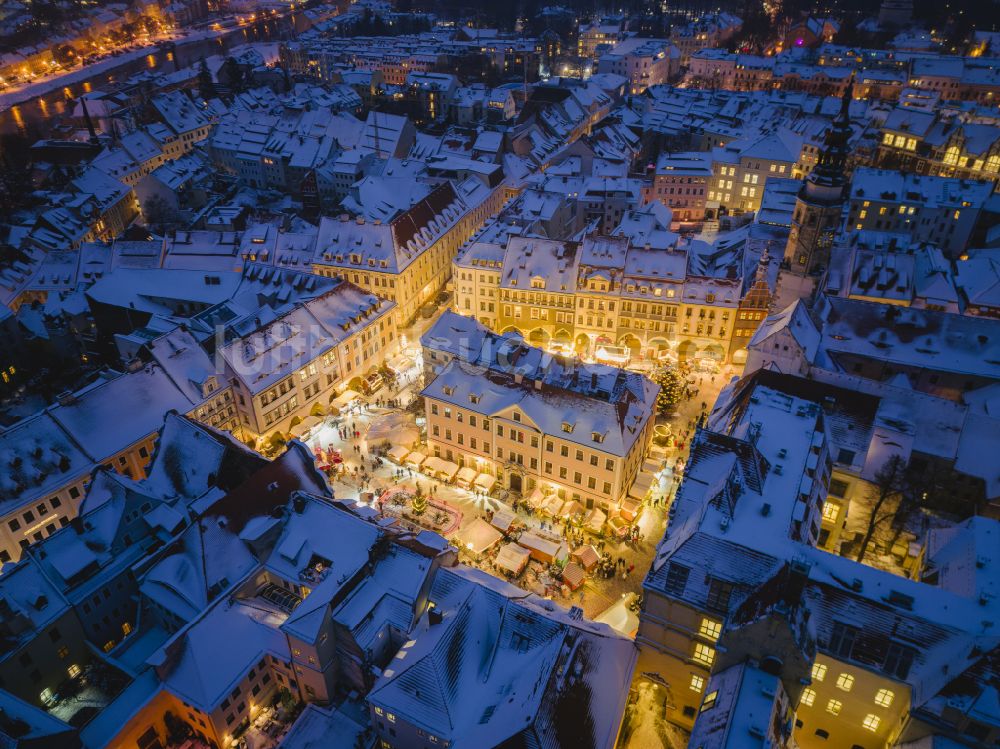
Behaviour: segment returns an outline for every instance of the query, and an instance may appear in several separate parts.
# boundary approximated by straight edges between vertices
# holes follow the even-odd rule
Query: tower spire
[[[89,139],[92,144],[97,145],[99,141],[96,131],[88,111],[86,103],[86,97],[81,97],[80,100],[84,117],[90,138]]]

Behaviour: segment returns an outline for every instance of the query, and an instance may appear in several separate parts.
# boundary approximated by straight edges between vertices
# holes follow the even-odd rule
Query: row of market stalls
[[[571,590],[576,590],[584,583],[587,574],[593,571],[602,561],[602,557],[595,547],[589,544],[578,547],[571,552],[563,539],[551,534],[523,529],[512,511],[502,510],[493,514],[489,522],[479,517],[455,535],[453,542],[479,559],[497,550],[493,562],[496,567],[514,577],[520,576],[530,561],[534,560],[545,565],[562,564],[562,583]]]
[[[497,479],[489,474],[476,472],[473,468],[467,466],[461,467],[455,463],[436,456],[428,456],[418,451],[409,449],[400,444],[394,444],[386,454],[389,458],[399,465],[412,468],[420,471],[426,475],[444,482],[454,483],[462,488],[470,490],[476,489],[488,492],[494,487]]]
[[[607,526],[612,534],[618,537],[625,536],[641,511],[641,501],[631,497],[626,498],[622,503],[618,514],[610,517],[604,510],[595,507],[589,510],[576,500],[564,500],[554,493],[546,495],[541,489],[537,489],[528,497],[528,504],[540,515],[570,522],[595,535],[601,534]]]

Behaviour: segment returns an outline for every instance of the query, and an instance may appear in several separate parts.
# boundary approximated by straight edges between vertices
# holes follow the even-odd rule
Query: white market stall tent
[[[476,487],[484,491],[488,492],[492,489],[496,482],[495,477],[485,473],[481,473],[476,478],[474,484]]]
[[[586,529],[591,532],[597,534],[601,533],[605,523],[607,522],[607,514],[598,508],[594,508],[585,521]]]
[[[468,466],[461,467],[455,477],[455,481],[460,487],[468,489],[472,486],[476,479],[476,471]]]
[[[465,528],[459,531],[455,536],[455,540],[459,542],[460,547],[467,550],[476,556],[480,556],[502,540],[503,535],[483,519],[477,518]]]
[[[413,451],[408,454],[405,459],[406,464],[415,468],[419,468],[427,459],[427,456],[417,451]]]
[[[423,468],[424,472],[428,472],[436,478],[445,481],[450,481],[457,474],[459,467],[454,463],[440,458],[436,456],[431,456],[426,459],[423,464]]]
[[[516,543],[508,543],[501,547],[495,561],[497,566],[509,572],[515,576],[521,573],[531,557],[531,553],[528,549],[521,546]]]
[[[342,410],[346,408],[362,396],[354,390],[348,389],[334,399],[330,404],[331,408]]]
[[[508,510],[500,510],[495,512],[491,520],[491,524],[500,531],[504,533],[508,532],[516,521],[516,517],[514,513]]]
[[[392,461],[398,464],[403,464],[404,460],[410,453],[408,449],[400,445],[396,445],[388,450],[387,455]]]

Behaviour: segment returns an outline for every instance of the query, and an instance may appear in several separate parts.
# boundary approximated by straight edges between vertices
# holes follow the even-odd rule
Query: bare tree
[[[871,509],[865,533],[858,552],[857,561],[862,563],[874,535],[894,519],[898,511],[907,486],[907,465],[901,456],[894,455],[876,472],[868,495],[871,502]]]

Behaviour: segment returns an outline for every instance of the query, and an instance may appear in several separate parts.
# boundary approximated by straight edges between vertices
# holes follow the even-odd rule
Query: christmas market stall
[[[519,575],[527,564],[531,556],[531,552],[526,548],[521,546],[516,543],[508,543],[501,547],[495,561],[497,567],[515,576]]]
[[[459,547],[466,550],[478,558],[502,540],[502,534],[484,520],[477,518],[456,534],[455,539]]]
[[[467,489],[471,488],[476,478],[476,472],[472,467],[465,466],[460,468],[455,477],[455,483],[462,488]]]

